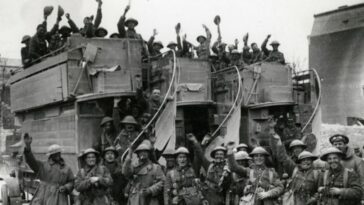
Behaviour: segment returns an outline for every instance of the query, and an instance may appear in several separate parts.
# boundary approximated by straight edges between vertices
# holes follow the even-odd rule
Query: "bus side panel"
[[[78,126],[78,130],[79,150],[81,151],[91,147],[97,144],[98,143],[98,139],[100,139],[101,133],[100,123],[102,118],[102,116],[87,116],[83,117],[79,117],[77,122]]]

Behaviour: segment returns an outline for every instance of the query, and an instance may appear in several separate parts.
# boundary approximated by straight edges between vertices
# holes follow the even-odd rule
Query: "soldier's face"
[[[169,46],[168,47],[168,48],[175,51],[176,50],[176,46],[175,45],[171,45]]]
[[[125,124],[125,127],[126,131],[131,132],[135,131],[135,126],[132,124]]]
[[[160,98],[160,90],[154,90],[152,93],[152,99],[155,100],[159,100]]]
[[[301,169],[306,170],[312,167],[312,163],[313,163],[311,159],[303,159],[299,164],[299,167],[300,165]]]
[[[108,151],[105,153],[105,157],[104,157],[107,163],[108,161],[110,163],[115,161],[115,155],[113,151]]]
[[[249,167],[249,160],[238,160],[236,161],[237,163],[238,164],[245,167]]]
[[[165,157],[166,162],[166,166],[167,168],[171,168],[175,166],[176,159],[173,157]]]
[[[45,36],[46,32],[46,29],[45,31],[44,26],[43,28],[42,26],[37,29],[37,34],[40,36]]]
[[[179,154],[177,157],[177,162],[178,166],[183,167],[185,167],[186,166],[188,161],[187,160],[187,155],[183,154]]]
[[[91,153],[87,154],[87,155],[85,159],[87,165],[91,167],[96,165],[96,159],[97,159],[95,154],[94,153]]]
[[[50,157],[53,161],[58,162],[61,160],[61,153],[57,152],[59,153],[52,154]]]
[[[336,154],[329,154],[327,157],[327,161],[331,169],[337,169],[339,167],[340,163],[340,157]]]
[[[221,162],[225,160],[225,153],[222,151],[216,151],[214,156],[216,161],[219,162]]]
[[[104,129],[106,132],[110,132],[112,129],[112,123],[111,122],[107,122],[106,124],[105,122]]]
[[[137,154],[138,156],[139,161],[143,162],[142,163],[148,160],[149,158],[149,152],[147,151],[141,151]]]
[[[272,47],[274,51],[277,51],[279,46],[280,45],[273,44]]]
[[[154,44],[156,45],[153,45],[153,49],[159,51],[163,48],[158,44]]]
[[[132,22],[128,22],[128,24],[126,25],[128,29],[134,29],[135,28],[135,24]]]
[[[252,50],[255,51],[259,50],[259,49],[256,43],[255,43],[250,46],[252,46]]]
[[[295,157],[299,157],[298,156],[303,150],[303,148],[299,146],[293,147],[293,150],[292,151]]]
[[[262,154],[257,154],[253,156],[253,160],[255,165],[264,165],[265,163],[265,156]]]
[[[333,146],[337,148],[344,153],[345,153],[347,149],[347,145],[342,141],[335,141],[334,143],[333,141]]]

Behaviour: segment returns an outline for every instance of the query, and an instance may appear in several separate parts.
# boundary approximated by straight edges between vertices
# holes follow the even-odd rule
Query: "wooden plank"
[[[32,66],[14,75],[9,79],[9,83],[12,84],[16,82],[29,76],[33,75],[37,73],[55,66],[62,63],[66,62],[68,58],[68,54],[69,53],[65,52],[58,55],[47,58],[39,63]]]
[[[57,67],[43,72],[13,84],[11,87],[11,106],[12,110],[16,112],[19,111],[37,107],[52,103],[63,101],[62,90],[61,71],[60,67],[65,66],[63,65]]]

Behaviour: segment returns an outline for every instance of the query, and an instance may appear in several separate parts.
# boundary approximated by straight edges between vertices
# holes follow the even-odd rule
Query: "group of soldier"
[[[175,28],[177,37],[177,41],[168,43],[167,48],[171,50],[175,51],[177,57],[182,57],[191,58],[196,57],[202,59],[210,60],[215,69],[218,70],[227,67],[236,66],[241,67],[263,61],[272,62],[285,63],[284,55],[278,49],[279,41],[271,41],[272,50],[267,49],[267,44],[270,38],[269,34],[259,49],[257,43],[252,43],[249,47],[248,42],[249,35],[247,34],[243,37],[244,45],[242,52],[238,52],[238,47],[239,41],[236,39],[234,44],[228,45],[222,41],[220,30],[220,17],[216,16],[214,21],[218,29],[218,37],[215,43],[211,46],[212,35],[207,26],[203,25],[206,35],[199,35],[196,39],[199,45],[195,46],[191,42],[187,41],[187,35],[180,36],[182,24],[178,23]],[[26,45],[21,49],[22,62],[25,68],[39,61],[47,56],[67,47],[67,39],[72,35],[80,35],[86,38],[105,38],[108,33],[106,29],[100,26],[102,19],[102,0],[97,0],[98,6],[95,21],[93,15],[85,17],[83,22],[85,26],[78,28],[68,12],[65,15],[69,26],[63,26],[59,29],[59,23],[61,22],[64,11],[62,7],[58,7],[58,11],[56,23],[50,31],[47,31],[47,18],[53,12],[53,7],[49,6],[44,8],[44,22],[38,26],[34,36],[25,35],[20,42]],[[117,38],[140,39],[143,43],[143,61],[147,61],[159,57],[164,46],[161,41],[154,41],[158,33],[156,29],[153,30],[153,34],[148,41],[144,41],[142,37],[135,29],[138,24],[137,20],[133,18],[126,19],[126,15],[131,7],[127,6],[124,11],[117,24],[118,33],[114,33],[109,36],[111,38]]]
[[[139,205],[149,204],[182,205],[192,204],[199,205],[230,205],[266,205],[281,204],[310,205],[314,204],[331,205],[352,205],[363,204],[364,170],[364,160],[355,155],[353,150],[348,144],[350,138],[341,134],[331,136],[329,140],[332,146],[324,149],[319,157],[308,151],[305,143],[298,139],[291,141],[287,149],[280,137],[276,132],[276,121],[271,120],[269,127],[269,146],[249,146],[245,144],[236,145],[232,142],[214,148],[209,154],[212,160],[208,159],[205,154],[206,148],[205,139],[200,143],[193,134],[187,134],[186,138],[188,142],[186,147],[182,146],[174,150],[164,150],[161,154],[155,149],[153,140],[145,138],[137,144],[126,141],[122,153],[116,144],[111,142],[100,149],[90,148],[82,151],[79,156],[80,168],[76,176],[61,157],[62,149],[60,145],[54,145],[50,146],[47,153],[48,161],[42,162],[35,159],[31,150],[32,139],[28,134],[24,134],[24,153],[25,161],[41,180],[39,188],[32,201],[32,205],[59,204],[68,204],[68,196],[77,191],[78,193],[72,202],[83,205],[101,205],[105,204],[118,205],[122,204]],[[121,123],[137,124],[127,120],[134,119],[130,116],[126,116]],[[161,158],[165,158],[165,162],[163,166],[157,161]]]

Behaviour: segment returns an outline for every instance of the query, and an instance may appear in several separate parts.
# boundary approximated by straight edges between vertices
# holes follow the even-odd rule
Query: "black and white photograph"
[[[0,0],[0,160],[0,205],[364,205],[364,0]]]

